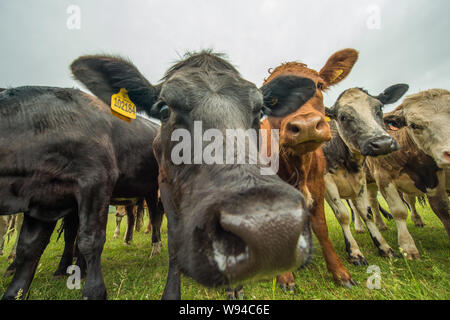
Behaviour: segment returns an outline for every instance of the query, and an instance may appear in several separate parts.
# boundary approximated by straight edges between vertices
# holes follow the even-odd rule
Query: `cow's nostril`
[[[291,133],[295,134],[299,134],[300,133],[300,129],[299,127],[295,125],[290,124],[288,125],[288,129]]]
[[[316,130],[318,131],[322,131],[320,130],[324,129],[325,125],[325,121],[321,120],[316,124]]]

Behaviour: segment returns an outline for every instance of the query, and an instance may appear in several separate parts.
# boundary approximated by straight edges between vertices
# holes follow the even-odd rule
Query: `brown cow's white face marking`
[[[434,159],[439,167],[444,168],[450,168],[450,95],[448,94],[430,99],[425,99],[406,105],[403,112],[408,128],[408,132],[413,140],[419,148]]]

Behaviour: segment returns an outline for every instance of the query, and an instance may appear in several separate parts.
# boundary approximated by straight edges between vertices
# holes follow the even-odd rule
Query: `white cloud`
[[[227,0],[128,1],[106,0],[60,1],[44,0],[29,2],[6,0],[0,3],[0,34],[2,42],[0,65],[0,87],[30,84],[65,86],[79,85],[71,79],[68,66],[77,56],[89,53],[118,53],[131,58],[151,82],[157,82],[167,68],[185,52],[211,47],[226,54],[248,80],[260,85],[268,74],[267,70],[287,61],[301,61],[318,70],[335,51],[351,46],[360,51],[360,58],[349,78],[325,95],[326,105],[332,104],[340,92],[352,86],[362,86],[375,93],[398,81],[411,84],[411,91],[436,87],[449,88],[450,60],[450,43],[446,40],[450,31],[450,23],[447,14],[450,4],[447,0],[426,1],[422,0],[330,0],[310,1],[288,0]],[[67,8],[71,3],[81,8],[81,30],[67,30]],[[367,10],[371,5],[379,6],[381,14],[380,30],[368,30],[367,23],[370,14]]]

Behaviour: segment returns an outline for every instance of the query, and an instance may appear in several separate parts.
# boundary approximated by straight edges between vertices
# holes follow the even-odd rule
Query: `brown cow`
[[[376,184],[368,182],[368,191],[372,194],[370,198],[374,199],[378,187],[389,206],[391,212],[395,219],[398,231],[398,243],[407,259],[420,258],[419,252],[407,228],[406,221],[408,211],[401,198],[398,191],[411,195],[418,196],[427,195],[431,207],[435,213],[441,220],[448,234],[450,235],[450,220],[448,198],[446,187],[446,172],[450,167],[450,125],[450,92],[442,89],[432,89],[407,97],[397,109],[384,117],[385,122],[390,126],[399,130],[393,130],[389,132],[397,141],[401,147],[399,151],[381,159],[368,158],[367,163],[371,175],[375,180]]]
[[[326,167],[326,162],[321,148],[322,144],[332,138],[329,126],[325,117],[325,109],[323,101],[323,91],[345,79],[350,72],[358,57],[358,52],[353,49],[345,49],[332,55],[320,72],[310,69],[304,64],[296,62],[286,63],[276,68],[266,80],[265,85],[280,76],[293,75],[309,78],[315,82],[317,87],[315,95],[297,111],[283,118],[268,117],[262,124],[262,129],[280,129],[280,168],[278,173],[281,178],[297,188],[304,194],[310,209],[312,228],[319,240],[328,269],[337,283],[350,287],[356,284],[348,271],[337,256],[329,238],[324,209],[324,201],[325,185],[324,178]],[[294,286],[294,278],[291,272],[278,277],[278,284],[284,288],[288,287],[292,290]]]

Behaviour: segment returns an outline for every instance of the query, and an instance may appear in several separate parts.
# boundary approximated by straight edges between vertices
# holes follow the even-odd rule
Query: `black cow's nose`
[[[399,147],[396,141],[392,137],[386,136],[382,136],[384,137],[378,137],[370,140],[366,143],[364,148],[363,149],[363,155],[368,156],[377,156],[386,155],[393,152],[398,151]]]

